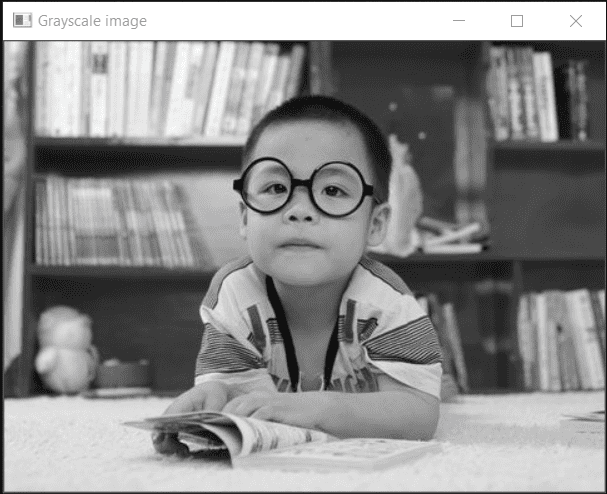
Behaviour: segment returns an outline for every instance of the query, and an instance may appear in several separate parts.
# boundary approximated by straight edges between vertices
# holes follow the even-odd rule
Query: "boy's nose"
[[[290,200],[285,209],[284,218],[287,222],[299,221],[314,222],[318,220],[319,214],[314,205],[311,201],[307,189],[304,187],[298,187],[293,191],[293,195]]]

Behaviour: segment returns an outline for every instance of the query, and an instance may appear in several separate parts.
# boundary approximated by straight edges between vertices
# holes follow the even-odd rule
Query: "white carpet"
[[[605,491],[605,441],[572,444],[560,434],[558,424],[561,413],[585,412],[604,408],[605,392],[581,393],[523,394],[488,396],[473,395],[460,397],[457,403],[443,404],[436,439],[443,442],[443,451],[383,472],[296,473],[265,470],[246,471],[232,470],[227,460],[179,459],[154,453],[148,432],[121,426],[119,422],[160,414],[170,402],[170,398],[148,398],[112,400],[58,397],[41,397],[26,399],[4,399],[4,489],[8,491],[331,491]]]

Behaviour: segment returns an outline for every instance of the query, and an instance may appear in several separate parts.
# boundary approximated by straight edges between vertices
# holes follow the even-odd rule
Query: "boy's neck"
[[[299,330],[305,330],[307,336],[311,336],[317,330],[324,333],[328,326],[332,329],[339,312],[339,306],[344,292],[351,278],[349,277],[321,285],[309,286],[302,286],[286,285],[274,279],[275,287],[285,312],[291,330],[294,334]]]

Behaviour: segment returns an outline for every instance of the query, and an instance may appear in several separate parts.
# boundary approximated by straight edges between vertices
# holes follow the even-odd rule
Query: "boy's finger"
[[[176,434],[160,433],[153,433],[152,439],[155,450],[159,453],[169,455],[176,454],[181,457],[189,456],[189,448],[178,440]]]
[[[206,397],[204,404],[204,410],[209,411],[221,411],[225,405],[227,401],[226,396],[219,394],[211,394]]]

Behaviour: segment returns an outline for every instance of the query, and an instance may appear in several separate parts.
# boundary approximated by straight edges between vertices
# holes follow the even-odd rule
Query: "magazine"
[[[302,428],[279,423],[217,412],[206,412],[202,411],[147,418],[143,420],[122,422],[124,425],[146,430],[177,434],[180,441],[188,445],[192,453],[205,452],[227,452],[234,467],[280,467],[290,469],[373,469],[384,468],[410,460],[427,453],[440,450],[440,443],[434,442],[371,438],[339,439],[321,431]]]

